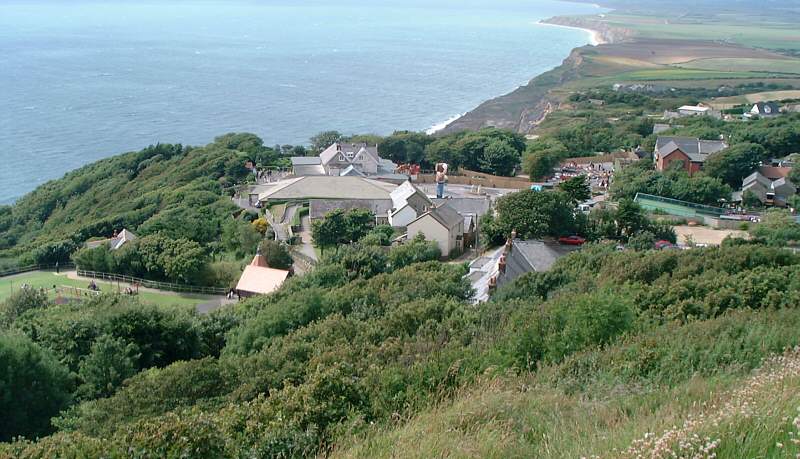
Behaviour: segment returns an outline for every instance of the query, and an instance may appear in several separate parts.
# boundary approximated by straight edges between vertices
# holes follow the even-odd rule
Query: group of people
[[[230,300],[234,299],[235,296],[237,299],[241,299],[240,295],[239,294],[235,289],[231,288],[228,292],[226,296],[227,299]]]

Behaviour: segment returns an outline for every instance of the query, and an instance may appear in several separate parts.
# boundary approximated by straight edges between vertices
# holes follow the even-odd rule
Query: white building
[[[365,143],[348,143],[336,142],[316,156],[292,157],[293,175],[298,176],[320,175],[339,176],[364,176],[399,183],[409,177],[395,172],[397,165],[387,159],[380,158],[377,145],[369,145]]]
[[[409,181],[404,182],[391,192],[390,197],[392,201],[392,208],[389,212],[388,216],[389,224],[394,227],[404,227],[421,215],[434,207],[433,203],[426,194],[416,187]]]
[[[710,115],[711,111],[710,107],[702,106],[697,106],[685,105],[678,108],[678,113],[682,116],[699,116]]]

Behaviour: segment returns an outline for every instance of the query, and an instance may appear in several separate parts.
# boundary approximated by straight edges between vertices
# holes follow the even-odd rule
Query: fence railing
[[[642,193],[637,193],[633,201],[639,202],[641,200],[647,200],[680,206],[692,209],[699,213],[718,216],[724,214],[726,211],[722,208],[700,204],[659,196]]]
[[[148,280],[131,276],[109,273],[81,270],[76,271],[79,276],[93,279],[104,280],[114,282],[124,282],[130,284],[137,284],[142,287],[176,292],[187,293],[222,295],[227,293],[228,289],[219,287],[194,286],[156,281]]]
[[[75,265],[72,263],[64,263],[57,266],[54,264],[38,264],[21,267],[17,267],[0,271],[0,277],[3,277],[35,271],[46,271],[59,269],[60,270],[74,269]]]

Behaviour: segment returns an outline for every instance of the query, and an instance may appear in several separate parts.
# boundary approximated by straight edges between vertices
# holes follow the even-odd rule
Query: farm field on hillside
[[[712,58],[708,59],[699,59],[679,64],[680,67],[692,69],[727,71],[734,69],[737,71],[763,71],[775,73],[783,73],[800,74],[800,60],[794,59],[768,59],[746,58]]]
[[[666,19],[662,17],[614,14],[609,14],[599,20],[613,27],[619,27],[633,30],[638,36],[669,39],[702,40],[721,41],[762,48],[796,50],[800,49],[800,34],[795,27],[789,24],[777,24],[771,23],[768,28],[751,18],[739,17],[728,18],[724,21],[705,21],[701,23],[694,20],[682,22]]]

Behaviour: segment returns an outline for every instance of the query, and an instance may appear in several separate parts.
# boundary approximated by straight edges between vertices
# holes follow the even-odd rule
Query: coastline
[[[463,120],[474,112],[487,104],[491,104],[498,100],[506,97],[529,86],[532,82],[541,76],[547,74],[556,70],[563,66],[580,46],[571,50],[564,63],[540,74],[534,76],[526,83],[520,85],[509,93],[500,95],[486,100],[476,107],[467,112],[437,124],[424,131],[427,135],[433,135],[437,133],[444,133],[453,132],[453,125]],[[568,16],[558,16],[551,18],[532,22],[533,25],[540,26],[546,26],[563,28],[580,30],[589,35],[589,46],[597,46],[605,44],[609,44],[613,42],[613,37],[606,37],[603,31],[586,27],[582,27],[574,25],[567,25],[553,22],[559,18],[565,18]],[[598,4],[592,4],[598,8],[603,8]]]
[[[536,25],[543,26],[555,27],[579,30],[583,31],[590,35],[590,40],[589,45],[596,46],[609,43],[603,35],[601,31],[588,28],[584,27],[580,27],[546,22],[546,20],[541,20],[535,23]]]

